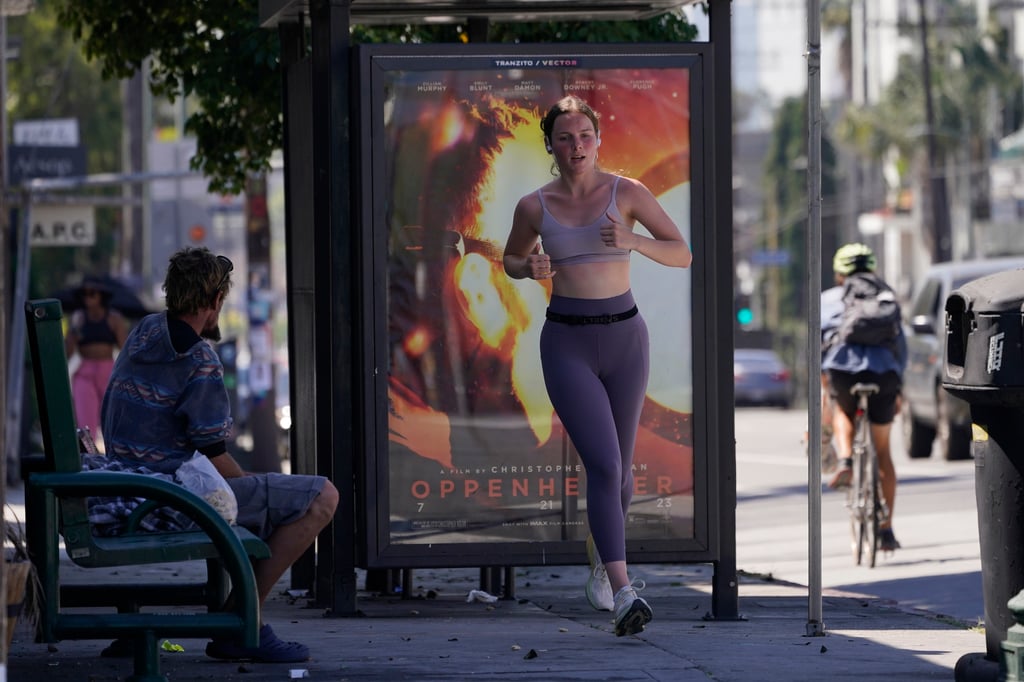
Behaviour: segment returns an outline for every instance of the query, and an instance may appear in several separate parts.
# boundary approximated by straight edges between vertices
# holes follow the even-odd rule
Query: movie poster
[[[653,58],[648,55],[550,56],[535,55],[518,57],[474,56],[438,60],[436,68],[396,58],[375,73],[377,131],[372,229],[386,235],[386,339],[376,346],[380,366],[387,365],[387,495],[389,544],[488,543],[582,540],[588,535],[585,471],[545,392],[538,343],[551,283],[508,278],[501,256],[518,199],[552,179],[553,164],[543,145],[540,121],[552,104],[568,93],[586,100],[601,116],[600,168],[644,181],[672,216],[691,245],[692,57]],[[632,254],[632,289],[650,331],[651,373],[635,453],[635,487],[626,529],[629,541],[694,538],[693,385],[691,275],[688,269],[668,268]]]

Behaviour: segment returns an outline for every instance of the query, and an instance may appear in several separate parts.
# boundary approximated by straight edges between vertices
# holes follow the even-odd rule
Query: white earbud
[[[597,137],[596,146],[599,147],[600,147],[601,143],[601,138],[599,137]]]
[[[546,151],[550,154],[553,153],[553,149],[550,143],[546,137],[544,142]]]

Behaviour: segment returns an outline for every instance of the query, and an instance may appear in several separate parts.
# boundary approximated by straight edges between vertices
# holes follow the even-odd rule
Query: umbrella
[[[117,310],[127,318],[140,318],[155,311],[145,304],[131,286],[118,278],[107,275],[87,275],[80,285],[59,290],[52,296],[60,301],[64,310],[68,312],[84,307],[79,292],[87,286],[112,293],[108,306]]]

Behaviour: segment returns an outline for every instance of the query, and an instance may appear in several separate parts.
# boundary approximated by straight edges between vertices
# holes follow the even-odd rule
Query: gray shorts
[[[234,492],[238,503],[237,524],[266,540],[277,528],[295,522],[307,512],[311,503],[324,487],[327,479],[321,476],[274,473],[261,473],[226,479]]]

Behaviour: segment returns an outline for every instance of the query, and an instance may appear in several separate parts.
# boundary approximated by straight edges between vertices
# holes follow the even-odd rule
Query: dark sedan
[[[791,372],[775,351],[767,349],[751,349],[739,348],[734,350],[734,399],[736,405],[765,405],[789,408],[793,398],[793,386]]]

